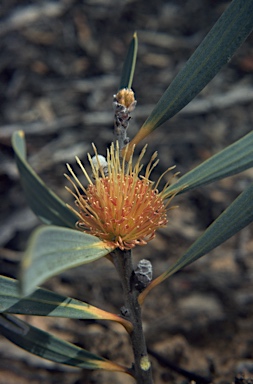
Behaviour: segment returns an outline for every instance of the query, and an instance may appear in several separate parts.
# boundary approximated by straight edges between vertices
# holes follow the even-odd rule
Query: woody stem
[[[123,251],[117,248],[112,254],[113,261],[121,280],[123,290],[124,300],[124,314],[125,318],[133,323],[133,330],[130,336],[134,357],[133,374],[138,384],[153,384],[151,368],[147,352],[147,348],[142,326],[141,308],[138,302],[138,297],[139,293],[134,284],[134,277],[135,275],[132,260],[131,251]]]

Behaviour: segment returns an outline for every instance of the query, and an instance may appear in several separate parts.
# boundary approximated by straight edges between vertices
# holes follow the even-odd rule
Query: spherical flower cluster
[[[72,177],[66,176],[72,184],[74,188],[74,192],[67,188],[75,198],[75,202],[78,210],[70,207],[77,215],[79,219],[77,223],[77,227],[85,232],[95,236],[115,247],[119,247],[122,250],[128,250],[132,248],[136,245],[144,245],[154,237],[157,229],[166,226],[168,221],[167,217],[168,205],[174,195],[166,193],[168,182],[161,192],[158,191],[158,185],[164,174],[160,177],[157,183],[152,182],[149,178],[152,171],[158,162],[156,153],[152,156],[143,176],[139,176],[142,168],[141,161],[147,148],[144,147],[135,165],[133,165],[133,152],[127,164],[125,157],[121,158],[121,154],[118,144],[112,143],[107,153],[107,159],[97,154],[96,148],[93,144],[95,155],[93,159],[89,154],[88,156],[92,169],[93,176],[90,177],[80,160],[76,158],[77,162],[85,176],[88,182],[88,188],[84,187],[70,166],[67,163],[67,167]],[[164,172],[168,173],[173,167]],[[165,201],[169,196],[169,200]]]

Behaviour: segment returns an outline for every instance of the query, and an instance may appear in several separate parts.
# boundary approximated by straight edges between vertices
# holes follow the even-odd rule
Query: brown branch
[[[130,335],[134,356],[133,374],[138,384],[153,384],[151,368],[147,352],[147,348],[142,326],[141,308],[138,302],[138,295],[139,293],[134,283],[134,273],[132,261],[131,251],[121,251],[120,249],[116,249],[112,254],[114,264],[120,277],[122,285],[124,297],[124,306],[122,310],[123,316],[133,324],[133,330]]]

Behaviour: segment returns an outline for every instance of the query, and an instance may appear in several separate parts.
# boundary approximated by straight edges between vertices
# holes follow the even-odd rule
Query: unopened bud
[[[92,163],[97,171],[99,171],[106,176],[108,173],[108,164],[105,157],[101,155],[96,155],[91,158]]]
[[[123,106],[129,110],[130,113],[134,108],[136,104],[136,101],[134,96],[134,92],[130,89],[124,88],[125,89],[121,89],[115,96],[114,94],[114,98],[117,102],[119,104]]]
[[[152,273],[153,273],[152,269],[152,265],[150,261],[146,259],[142,259],[138,264],[136,269],[135,272],[136,283],[135,284],[136,288],[141,292],[142,290],[148,286],[152,279]]]
[[[93,164],[96,169],[107,167],[107,165],[108,165],[105,157],[101,155],[96,155],[98,156],[93,156],[92,159],[91,158]]]

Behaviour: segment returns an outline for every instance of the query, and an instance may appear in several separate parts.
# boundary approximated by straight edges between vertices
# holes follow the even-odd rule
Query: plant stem
[[[151,368],[147,352],[147,348],[142,326],[141,308],[138,302],[138,297],[139,293],[134,284],[134,272],[131,251],[121,251],[120,249],[116,249],[112,254],[114,264],[119,274],[122,285],[124,297],[124,315],[133,325],[133,330],[130,335],[134,357],[133,374],[138,384],[153,384]]]

